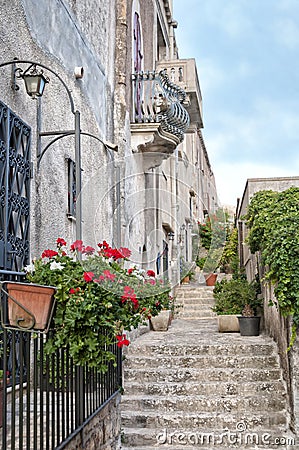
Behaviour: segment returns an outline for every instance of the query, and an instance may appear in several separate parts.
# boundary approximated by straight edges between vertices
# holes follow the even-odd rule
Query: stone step
[[[281,381],[270,381],[250,382],[244,381],[241,383],[230,381],[221,383],[217,382],[209,382],[205,381],[180,383],[181,382],[169,383],[161,382],[145,383],[141,384],[137,382],[133,382],[126,380],[124,391],[125,395],[160,395],[164,396],[169,395],[198,395],[204,392],[206,395],[233,396],[242,394],[242,395],[247,396],[260,394],[261,395],[273,395],[274,393],[283,397],[285,396],[285,387]]]
[[[190,299],[184,298],[186,299],[180,299],[183,301],[179,302],[176,302],[176,304],[184,306],[189,305],[208,305],[212,307],[215,303],[213,299],[205,297],[201,297],[203,298],[194,298]]]
[[[194,309],[194,310],[203,308],[210,309],[213,307],[213,304],[206,301],[206,299],[200,299],[200,301],[197,300],[193,302],[195,303],[185,302],[182,306],[183,309],[188,308],[189,310]]]
[[[235,382],[242,382],[245,380],[251,382],[276,381],[280,380],[281,374],[280,369],[245,369],[241,370],[237,369],[206,369],[201,371],[191,368],[183,368],[179,367],[170,369],[165,369],[162,371],[158,368],[149,368],[145,367],[138,369],[125,369],[124,373],[125,379],[132,381],[139,382],[143,384],[151,382],[163,382],[167,383],[172,382],[180,382],[195,381],[199,382],[204,381],[217,382],[228,382],[232,380]]]
[[[295,439],[286,433],[282,435],[276,432],[269,430],[264,430],[259,433],[248,431],[243,432],[235,431],[229,432],[225,430],[214,432],[194,430],[182,430],[174,429],[170,430],[160,429],[156,430],[146,429],[126,429],[125,427],[124,432],[123,444],[136,450],[147,449],[153,450],[158,447],[163,448],[168,448],[180,450],[197,447],[201,449],[205,448],[208,449],[212,448],[221,450],[225,448],[231,449],[234,448],[251,450],[255,449],[281,449],[286,450],[294,445]],[[289,443],[286,443],[287,439]]]
[[[200,343],[180,344],[180,336],[178,333],[174,343],[169,343],[169,338],[167,339],[167,332],[165,332],[166,338],[164,344],[155,343],[155,334],[159,340],[163,332],[153,332],[151,335],[151,342],[145,342],[141,344],[135,342],[133,346],[128,347],[127,355],[130,356],[133,354],[152,356],[156,357],[159,355],[180,356],[180,357],[192,355],[229,356],[233,357],[237,355],[248,356],[267,356],[275,353],[276,347],[271,343],[263,343],[259,337],[242,337],[246,339],[240,339],[233,333],[219,334],[219,341],[223,341],[223,344],[212,344]],[[196,335],[193,335],[192,339],[196,340]]]
[[[224,412],[244,413],[251,410],[260,413],[269,414],[269,413],[283,410],[286,399],[274,396],[255,396],[249,397],[241,396],[229,397],[207,396],[203,395],[162,397],[164,396],[128,396],[124,395],[122,399],[122,410],[127,409],[137,411],[158,411],[161,413],[180,410],[185,411],[191,408],[193,412]]]
[[[217,318],[217,316],[214,312],[209,309],[202,308],[192,309],[194,308],[186,309],[185,306],[183,310],[179,312],[178,317],[181,319],[198,319],[196,320],[204,319]]]
[[[234,368],[238,367],[238,369],[252,368],[259,369],[266,367],[271,368],[280,368],[278,359],[275,355],[265,356],[256,356],[252,357],[251,355],[243,356],[231,356],[195,355],[171,356],[163,355],[151,356],[134,354],[125,362],[124,369],[137,369],[144,366],[154,368],[158,367],[161,371],[164,367],[168,369],[173,367],[188,368],[197,369],[206,371],[207,366],[209,369],[216,368]]]
[[[211,318],[217,318],[217,315],[210,310],[205,310],[203,309],[192,312],[193,311],[189,311],[184,308],[179,314],[178,317],[182,319],[198,319],[196,320]]]
[[[214,300],[213,290],[206,291],[204,290],[193,290],[189,292],[188,291],[182,292],[177,292],[175,295],[176,302],[180,303],[179,302],[184,300],[195,299],[207,298],[208,299]]]
[[[167,411],[162,414],[158,411],[128,411],[122,410],[121,414],[122,418],[122,423],[124,427],[128,428],[167,429],[178,429],[182,430],[187,429],[196,431],[205,430],[212,431],[224,429],[231,430],[236,430],[237,425],[243,423],[245,429],[245,424],[248,431],[251,430],[258,431],[270,429],[280,430],[283,434],[287,429],[287,415],[285,411],[276,412],[269,415],[266,411],[259,413],[247,412],[236,414],[228,412],[192,413],[177,410],[172,412]]]

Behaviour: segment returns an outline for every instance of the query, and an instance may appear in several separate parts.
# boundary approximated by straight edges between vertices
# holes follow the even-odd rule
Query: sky
[[[237,198],[241,198],[248,178],[269,177],[299,176],[299,0],[173,0],[174,18],[178,23],[176,35],[180,58],[195,58],[196,62],[203,100],[203,115],[204,123],[203,136],[216,182],[217,192],[222,205],[236,205]]]

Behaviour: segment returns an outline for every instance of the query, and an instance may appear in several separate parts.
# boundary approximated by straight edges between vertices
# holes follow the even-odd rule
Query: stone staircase
[[[182,285],[177,289],[176,298],[176,302],[179,307],[178,310],[178,317],[185,319],[189,319],[196,320],[211,318],[217,318],[217,315],[210,309],[214,305],[213,288],[214,287],[202,286],[192,283],[193,284]]]
[[[219,333],[212,313],[207,319],[208,307],[213,301],[211,296],[212,288],[194,286],[180,287],[177,294],[178,303],[183,304],[177,319],[175,319],[167,332],[149,332],[137,338],[128,349],[124,365],[124,393],[121,404],[122,412],[122,449],[148,450],[157,448],[174,450],[239,448],[244,449],[293,449],[297,448],[289,431],[286,390],[280,367],[276,344],[268,336],[242,337],[237,333]]]

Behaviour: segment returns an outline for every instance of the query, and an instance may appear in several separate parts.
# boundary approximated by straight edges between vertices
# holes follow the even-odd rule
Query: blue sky
[[[195,58],[202,92],[204,123],[203,135],[216,181],[218,193],[221,203],[235,205],[237,197],[242,196],[247,178],[281,176],[299,176],[299,0],[173,0],[174,18],[179,24],[176,34],[180,58]]]

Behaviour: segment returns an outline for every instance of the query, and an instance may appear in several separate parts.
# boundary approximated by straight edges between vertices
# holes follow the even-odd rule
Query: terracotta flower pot
[[[3,289],[8,293],[7,299],[8,309],[8,320],[10,326],[29,330],[31,329],[43,331],[49,326],[55,303],[54,294],[56,290],[54,287],[42,286],[28,283],[6,282]]]
[[[217,278],[217,274],[213,273],[209,274],[207,274],[205,275],[206,283],[207,286],[214,286],[216,282]]]

